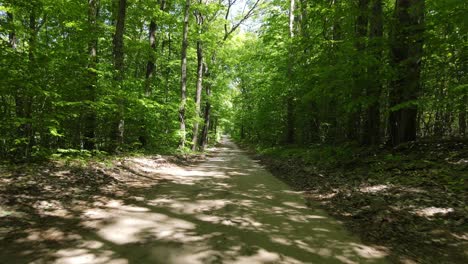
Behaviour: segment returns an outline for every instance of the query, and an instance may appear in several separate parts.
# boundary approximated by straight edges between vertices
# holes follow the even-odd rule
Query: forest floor
[[[115,158],[99,162],[54,162],[32,165],[5,165],[0,169],[0,263],[109,263],[113,264],[138,263],[178,263],[183,264],[206,263],[384,263],[388,261],[387,256],[392,254],[389,248],[363,244],[359,238],[351,234],[343,225],[313,204],[307,208],[303,192],[292,191],[288,185],[275,177],[225,137],[221,144],[207,153],[204,161],[189,162],[172,157],[150,156]]]
[[[403,145],[395,149],[361,149],[354,147],[340,147],[313,146],[307,149],[301,148],[292,148],[263,149],[257,156],[272,173],[297,189],[305,191],[312,204],[320,203],[322,208],[335,217],[343,221],[349,229],[360,235],[364,242],[379,244],[391,249],[390,259],[395,262],[416,263],[468,263],[468,142],[443,141],[445,142],[422,142]]]

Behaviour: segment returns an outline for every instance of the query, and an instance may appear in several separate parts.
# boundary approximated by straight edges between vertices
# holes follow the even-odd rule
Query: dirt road
[[[35,263],[143,263],[178,263],[182,264],[203,263],[384,263],[386,254],[385,250],[363,245],[345,230],[340,223],[326,215],[322,210],[306,207],[302,194],[291,190],[287,185],[277,179],[244,153],[229,138],[224,138],[220,146],[211,150],[206,161],[193,167],[177,167],[153,168],[144,159],[140,160],[139,171],[146,177],[158,177],[163,180],[152,188],[136,188],[129,199],[116,199],[84,210],[79,217],[82,231],[70,230],[70,235],[76,235],[75,243],[62,243],[55,247],[53,254],[48,254],[48,259],[43,258],[35,259]]]

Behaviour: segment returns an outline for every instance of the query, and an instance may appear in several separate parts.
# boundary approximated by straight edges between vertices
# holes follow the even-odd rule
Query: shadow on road
[[[80,199],[80,190],[70,196],[67,202],[48,197],[48,203],[56,203],[53,210],[47,210],[47,205],[41,206],[24,205],[22,209],[2,216],[0,263],[7,263],[158,263],[364,263],[382,263],[388,254],[387,249],[363,245],[357,239],[346,232],[340,223],[326,215],[322,210],[306,208],[301,194],[293,191],[248,157],[228,139],[224,139],[223,144],[211,151],[206,162],[188,168],[171,166],[157,169],[144,159],[134,161],[136,170],[146,178],[160,180],[146,185],[130,185],[124,193],[115,193],[105,188],[107,182],[89,191],[94,194],[86,199]]]

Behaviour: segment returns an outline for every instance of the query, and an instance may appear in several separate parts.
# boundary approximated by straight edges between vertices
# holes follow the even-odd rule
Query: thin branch
[[[229,35],[228,30],[227,20],[229,19],[230,11],[232,7],[237,1],[238,0],[228,0],[228,5],[227,10],[225,16],[225,21],[226,21],[224,25],[225,32],[225,36],[228,35]]]
[[[225,34],[223,40],[223,41],[227,40],[228,37],[242,24],[253,15],[256,8],[260,2],[262,0],[256,0],[256,1],[251,7],[248,11],[242,18],[243,19],[239,20],[236,24],[235,23],[229,31],[227,28],[227,22],[225,25]],[[229,3],[225,18],[228,19],[229,13],[232,6],[236,1],[237,0],[233,0],[232,4],[231,5],[231,0],[229,0]]]

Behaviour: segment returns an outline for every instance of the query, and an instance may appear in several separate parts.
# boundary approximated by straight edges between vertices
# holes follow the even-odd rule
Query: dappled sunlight
[[[104,239],[113,243],[121,245],[122,244],[137,242],[143,238],[142,235],[152,239],[168,239],[172,241],[185,242],[198,240],[202,237],[193,236],[189,236],[187,231],[195,228],[195,224],[182,220],[172,218],[162,214],[151,212],[146,208],[122,205],[113,200],[107,208],[103,208],[87,210],[84,214],[86,225],[91,226],[99,230],[97,234]]]
[[[374,186],[365,186],[360,188],[360,191],[364,193],[376,193],[387,190],[387,189],[391,187],[392,186],[386,185],[376,185]]]
[[[41,215],[48,216],[55,216],[59,217],[70,218],[71,217],[70,212],[66,209],[65,208],[60,201],[56,200],[41,200],[33,203],[32,207],[36,209]]]
[[[303,263],[376,263],[385,262],[386,251],[380,248],[362,245],[358,239],[349,234],[339,222],[331,218],[321,210],[308,208],[305,204],[304,192],[291,191],[288,187],[239,151],[231,142],[225,140],[223,148],[217,148],[215,153],[203,163],[189,167],[175,166],[158,166],[162,162],[155,159],[133,158],[124,162],[133,165],[124,171],[136,170],[136,174],[126,178],[138,177],[138,184],[131,184],[131,195],[116,197],[94,195],[89,202],[76,200],[66,205],[53,199],[36,201],[33,206],[41,215],[54,218],[54,228],[27,230],[24,236],[17,238],[18,245],[59,242],[56,251],[46,253],[51,263],[75,264],[80,263],[108,263],[119,264],[142,263]],[[32,253],[26,253],[32,258]]]
[[[444,208],[432,207],[428,207],[426,208],[422,208],[413,210],[412,212],[419,216],[430,217],[434,216],[437,214],[439,214],[444,215],[454,211],[453,208]]]
[[[219,209],[225,207],[227,204],[231,204],[232,202],[228,200],[198,200],[193,202],[183,201],[179,201],[181,200],[176,201],[168,199],[163,200],[158,199],[149,202],[150,205],[164,206],[168,208],[171,208],[173,212],[177,213],[188,214],[193,214],[201,212],[211,211]]]
[[[287,194],[300,195],[304,194],[306,192],[300,191],[284,190],[282,192]]]
[[[60,250],[54,254],[56,258],[55,264],[86,264],[90,263],[97,264],[129,264],[128,260],[121,258],[113,259],[114,252],[110,250],[106,250],[95,252],[94,248],[87,249],[85,248],[80,248],[78,249],[72,248],[70,249],[64,249]]]
[[[128,158],[124,160],[120,163],[120,166],[125,169],[132,170],[142,174],[150,174],[157,173],[161,167],[168,167],[166,163],[167,161],[164,159],[160,157],[156,158],[138,157],[131,157],[133,158]],[[168,166],[171,167],[173,166]]]
[[[213,170],[191,169],[181,167],[177,167],[168,167],[157,170],[157,174],[161,176],[166,180],[169,180],[179,184],[194,185],[198,181],[202,180],[206,178],[226,178],[230,177],[223,173],[218,172],[220,171]]]
[[[359,254],[360,256],[369,259],[377,258],[376,259],[382,258],[388,255],[388,251],[386,248],[380,247],[375,247],[377,246],[372,247],[360,244],[352,243],[350,244],[353,246],[353,250]]]
[[[248,256],[243,256],[233,261],[228,261],[225,263],[237,263],[235,264],[250,263],[254,264],[261,263],[276,263],[278,262],[290,264],[297,264],[302,263],[302,262],[289,257],[284,257],[277,253],[267,251],[267,250],[263,249],[259,249],[255,254]]]
[[[69,233],[63,231],[58,228],[54,227],[51,228],[43,229],[34,228],[30,229],[26,229],[27,236],[20,238],[19,238],[15,241],[19,243],[25,242],[50,241],[69,240],[80,239],[82,238],[79,234]]]
[[[283,204],[288,206],[291,207],[298,209],[308,209],[307,206],[306,206],[303,204],[292,202],[283,202]]]

